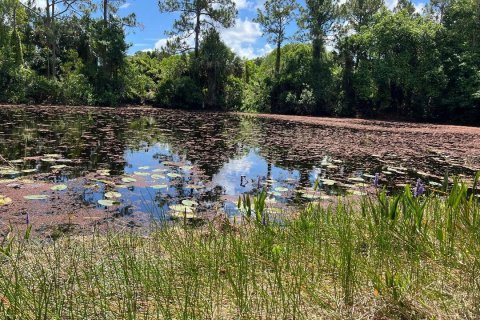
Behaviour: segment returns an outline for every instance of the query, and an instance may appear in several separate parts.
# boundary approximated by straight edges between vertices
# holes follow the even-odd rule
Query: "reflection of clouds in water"
[[[251,189],[251,185],[247,185],[245,188],[240,186],[240,180],[242,175],[247,176],[248,179],[256,178],[259,175],[265,174],[267,166],[265,160],[260,157],[252,150],[249,154],[239,159],[233,159],[223,165],[219,172],[212,177],[212,181],[214,185],[218,185],[223,186],[227,195],[234,195]]]

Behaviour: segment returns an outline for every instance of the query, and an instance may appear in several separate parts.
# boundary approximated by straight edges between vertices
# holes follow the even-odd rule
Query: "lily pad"
[[[138,181],[134,178],[130,177],[125,177],[121,179],[123,180],[122,181],[125,183],[130,183]]]
[[[170,213],[170,214],[173,219],[197,219],[197,217],[195,213],[191,212],[184,212],[174,211]]]
[[[182,177],[180,174],[174,173],[168,173],[167,176],[173,178],[177,178]]]
[[[20,174],[20,171],[15,170],[11,169],[7,170],[0,170],[0,175],[15,175]]]
[[[189,170],[193,169],[193,166],[183,166],[180,168],[186,171],[190,171]]]
[[[22,197],[27,200],[44,200],[48,199],[48,195],[29,195]]]
[[[52,186],[50,189],[54,191],[63,191],[67,189],[67,186],[63,184],[59,184],[59,185]]]
[[[364,179],[360,177],[353,177],[349,178],[350,181],[359,182],[365,182],[365,179]]]
[[[63,164],[61,165],[54,165],[49,168],[54,169],[58,169],[56,170],[61,169],[68,167],[66,166],[68,165],[63,165]]]
[[[137,168],[140,170],[149,170],[150,168],[150,166],[142,166]]]
[[[8,204],[12,203],[12,199],[8,197],[1,195],[0,196],[0,206],[8,205]]]
[[[167,169],[163,168],[158,168],[151,171],[157,173],[161,172],[164,172],[169,171]]]
[[[152,177],[150,178],[157,180],[161,179],[165,179],[166,177],[164,175],[158,174],[154,174],[150,176]]]
[[[176,204],[178,205],[171,205],[169,208],[174,211],[183,213],[185,212],[189,213],[193,213],[193,212],[192,208],[184,205]]]
[[[186,199],[188,200],[182,200],[182,204],[188,207],[198,206],[198,203],[196,201],[190,200]]]
[[[108,207],[115,205],[117,203],[113,200],[102,200],[104,199],[96,201],[99,202],[97,203],[103,206]]]
[[[37,171],[37,169],[26,169],[21,171],[23,173],[32,173]]]
[[[334,186],[332,185],[336,184],[336,181],[329,179],[321,179],[320,182],[321,180],[322,184],[329,186]]]
[[[58,160],[54,158],[42,158],[41,161],[46,162],[55,162]]]
[[[107,192],[106,194],[105,192],[105,197],[108,198],[121,198],[122,194],[121,196],[121,193],[117,192]]]
[[[159,184],[161,185],[156,185],[150,186],[154,189],[164,189],[168,188],[168,185],[164,184]]]
[[[59,154],[44,154],[43,157],[48,158],[60,158],[63,156]]]
[[[280,192],[285,192],[289,191],[289,189],[284,187],[277,187],[276,186],[275,191]]]
[[[136,171],[135,170],[134,175],[141,176],[148,176],[151,174],[147,172],[140,172]]]

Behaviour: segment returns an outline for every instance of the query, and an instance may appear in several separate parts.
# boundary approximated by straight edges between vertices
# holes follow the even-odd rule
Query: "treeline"
[[[41,103],[87,105],[150,104],[166,107],[196,109],[217,109],[296,114],[378,117],[443,122],[480,123],[480,0],[433,0],[420,11],[409,0],[399,0],[394,10],[388,10],[383,0],[349,0],[341,4],[336,0],[306,0],[302,7],[293,0],[267,0],[262,9],[258,10],[256,19],[274,50],[265,57],[249,60],[239,58],[221,41],[219,30],[234,26],[237,13],[233,0],[160,0],[158,12],[178,12],[179,16],[172,27],[166,49],[161,51],[139,52],[132,56],[127,55],[128,45],[125,40],[125,29],[136,26],[135,16],[119,17],[118,10],[123,0],[46,0],[47,8],[37,8],[33,1],[3,0],[0,5],[0,101],[8,103]],[[292,23],[298,24],[298,31],[293,34],[287,32]]]

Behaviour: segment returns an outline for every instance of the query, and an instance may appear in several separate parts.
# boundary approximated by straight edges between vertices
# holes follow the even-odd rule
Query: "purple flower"
[[[29,225],[30,223],[29,215],[27,212],[26,217],[26,224]]]
[[[414,197],[418,197],[424,194],[425,193],[425,189],[424,185],[421,180],[420,178],[419,178],[416,183],[416,185],[414,193]]]
[[[374,187],[377,188],[379,187],[379,173],[375,173],[375,175],[373,183]]]

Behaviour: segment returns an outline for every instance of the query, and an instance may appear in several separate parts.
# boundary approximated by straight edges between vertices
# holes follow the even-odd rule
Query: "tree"
[[[194,54],[197,59],[199,55],[199,47],[202,34],[211,28],[215,29],[219,26],[226,28],[234,26],[237,13],[234,1],[230,0],[159,0],[160,12],[180,12],[180,17],[174,23],[173,30],[166,34],[173,38],[168,41],[167,45],[176,51],[185,51],[193,49],[188,45],[187,40],[194,34]]]
[[[295,19],[298,7],[295,0],[266,0],[263,10],[257,9],[257,16],[255,19],[261,26],[264,35],[268,35],[268,41],[275,45],[276,49],[275,75],[279,76],[281,57],[281,48],[284,41],[288,40],[286,27]]]
[[[210,108],[224,108],[226,86],[229,76],[233,74],[240,77],[241,75],[241,62],[229,48],[221,41],[219,33],[211,28],[206,34],[200,45],[198,64],[194,65],[193,68],[198,68],[199,84],[203,84],[205,98],[204,96],[205,107]]]
[[[311,71],[308,84],[313,89],[316,100],[319,106],[323,108],[327,107],[329,95],[328,88],[332,82],[332,76],[325,55],[325,48],[328,36],[331,31],[338,14],[338,0],[306,0],[306,6],[300,10],[301,14],[297,24],[306,32],[307,39],[311,41],[312,45],[312,56]]]

